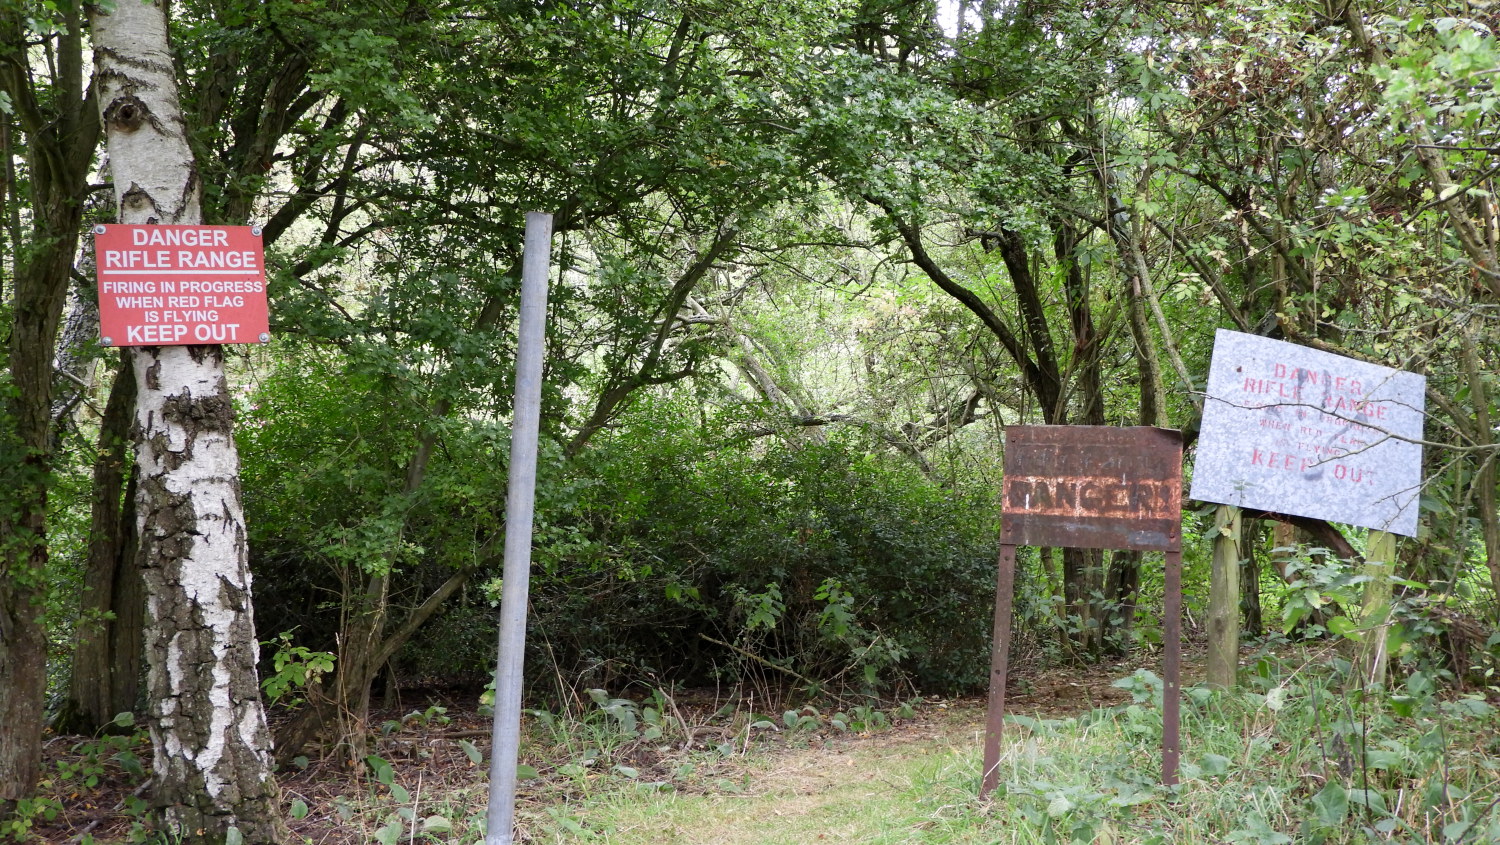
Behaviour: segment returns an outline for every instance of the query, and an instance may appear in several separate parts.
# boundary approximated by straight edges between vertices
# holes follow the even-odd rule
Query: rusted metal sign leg
[[[987,723],[984,746],[982,778],[980,798],[986,797],[998,786],[999,775],[998,770],[1010,647],[1016,553],[1016,545],[1004,544],[1000,546],[993,630],[992,659]]]
[[[1169,786],[1177,784],[1180,753],[1180,671],[1181,649],[1181,551],[1167,551],[1165,555],[1163,636],[1164,642],[1163,669],[1164,679],[1163,702],[1163,784]]]

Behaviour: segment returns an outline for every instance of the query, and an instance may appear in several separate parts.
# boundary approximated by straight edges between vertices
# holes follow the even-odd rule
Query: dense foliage
[[[275,340],[232,358],[262,660],[297,717],[278,740],[288,756],[320,737],[362,756],[372,689],[436,680],[482,687],[491,663],[502,544],[522,212],[538,208],[556,215],[529,662],[535,696],[567,700],[583,689],[708,685],[853,696],[980,689],[986,680],[1002,426],[1015,423],[1165,425],[1195,436],[1214,329],[1234,328],[1426,374],[1429,383],[1421,534],[1398,551],[1397,661],[1474,682],[1500,607],[1497,358],[1500,353],[1500,208],[1495,197],[1494,16],[1481,4],[1048,2],[573,2],[185,2],[172,4],[175,58],[211,223],[265,222]],[[114,715],[80,700],[79,683],[107,687],[130,710],[136,686],[66,668],[139,665],[106,656],[140,626],[127,455],[129,388],[88,334],[94,297],[79,246],[99,164],[81,3],[0,2],[0,155],[4,160],[0,317],[11,351],[0,381],[0,619],[0,674],[0,714],[18,685],[50,682],[74,727],[98,729]],[[1159,573],[1138,555],[1045,550],[1023,557],[1019,640],[1039,657],[1097,657],[1155,639]],[[1347,635],[1364,575],[1324,551],[1364,549],[1364,531],[1268,529],[1245,528],[1246,626]],[[1190,605],[1203,602],[1211,524],[1201,511],[1187,518]]]

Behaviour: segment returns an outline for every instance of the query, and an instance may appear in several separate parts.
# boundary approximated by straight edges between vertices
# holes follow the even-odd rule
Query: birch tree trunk
[[[270,737],[259,697],[245,526],[239,486],[239,463],[232,432],[233,412],[223,368],[223,348],[216,346],[137,347],[132,358],[138,393],[135,422],[140,559],[147,600],[148,693],[154,754],[154,807],[159,825],[171,841],[186,843],[283,843],[289,838],[280,816],[279,791],[271,773]],[[162,0],[113,3],[109,14],[94,6],[95,61],[111,170],[122,223],[147,224],[201,223],[198,176],[180,110]]]

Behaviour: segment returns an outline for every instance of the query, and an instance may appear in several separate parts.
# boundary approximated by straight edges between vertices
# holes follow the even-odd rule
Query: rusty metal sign
[[[1018,545],[1158,551],[1180,550],[1181,476],[1182,441],[1180,432],[1150,427],[1060,426],[1010,426],[1005,431],[1002,542]]]
[[[1165,553],[1163,633],[1163,783],[1176,784],[1180,753],[1179,732],[1181,631],[1181,489],[1182,441],[1180,431],[1144,427],[1126,428],[1091,426],[1012,426],[1005,429],[1002,535],[997,577],[990,689],[980,797],[986,796],[998,786],[1017,547],[1021,545],[1161,551]]]

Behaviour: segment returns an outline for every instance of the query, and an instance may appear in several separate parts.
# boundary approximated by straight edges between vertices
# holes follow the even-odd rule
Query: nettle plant
[[[1385,622],[1385,648],[1393,663],[1412,672],[1427,672],[1445,685],[1461,688],[1467,685],[1487,686],[1497,683],[1496,674],[1500,669],[1500,634],[1487,629],[1465,616],[1462,584],[1452,592],[1435,591],[1428,584],[1394,575],[1386,575],[1394,590],[1388,618]],[[1311,639],[1329,635],[1349,643],[1360,643],[1368,632],[1358,619],[1367,586],[1374,576],[1364,574],[1358,564],[1339,558],[1327,549],[1299,547],[1280,550],[1294,553],[1286,565],[1287,588],[1280,603],[1284,634]]]
[[[65,811],[64,802],[85,794],[104,793],[120,784],[135,785],[147,781],[148,773],[142,755],[148,755],[150,743],[145,727],[136,725],[133,713],[123,712],[102,729],[100,735],[72,744],[51,771],[44,772],[39,784],[39,795],[21,801],[11,816],[0,821],[0,841],[29,842],[35,835],[35,828],[55,821]],[[147,802],[136,793],[122,798],[120,808],[131,821],[128,842],[147,842]],[[86,832],[77,841],[85,845],[95,840]]]
[[[1253,663],[1240,690],[1225,691],[1199,686],[1183,690],[1181,781],[1172,788],[1160,785],[1161,679],[1144,668],[1114,684],[1131,695],[1127,704],[1098,709],[1077,719],[1047,720],[1017,715],[1007,721],[1029,734],[1022,751],[1008,760],[994,813],[1010,817],[1039,841],[1081,843],[1128,840],[1138,842],[1218,841],[1261,845],[1500,841],[1493,762],[1496,711],[1483,693],[1445,694],[1434,671],[1414,670],[1392,691],[1347,691],[1352,665],[1343,657],[1325,655],[1300,663],[1285,661],[1268,651]]]

